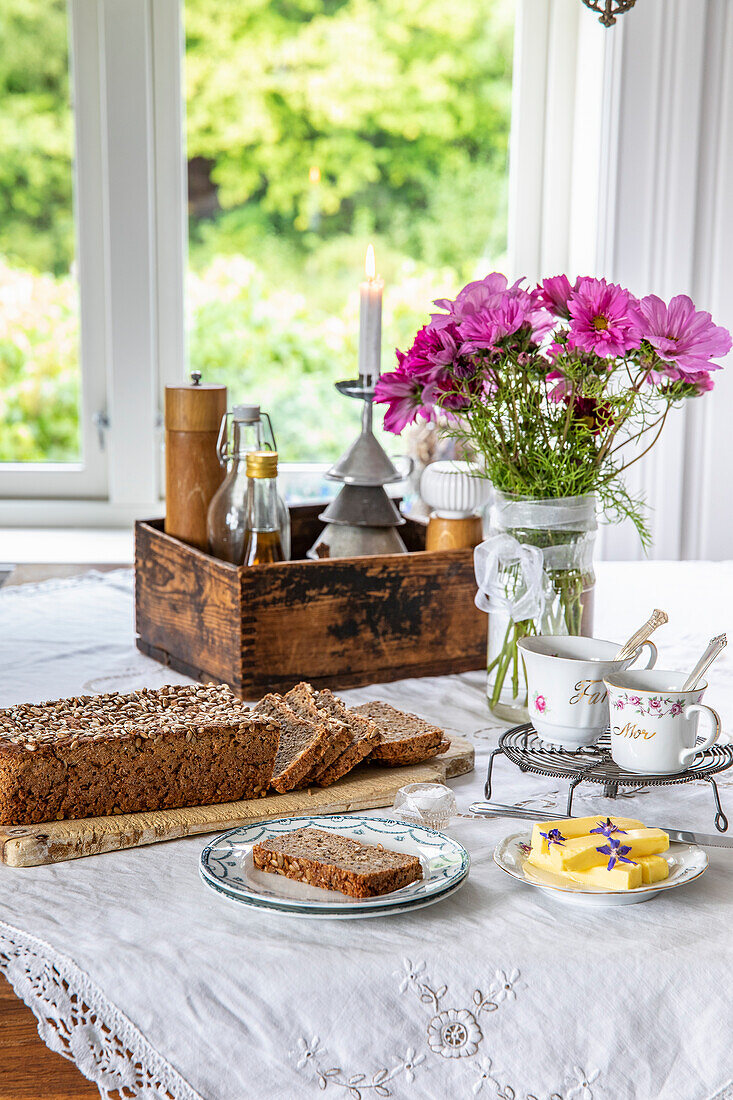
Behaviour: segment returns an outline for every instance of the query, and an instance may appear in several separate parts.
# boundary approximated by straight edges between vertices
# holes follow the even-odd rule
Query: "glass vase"
[[[509,608],[526,594],[526,579],[519,565],[508,556],[499,560],[495,584],[501,592],[500,607],[489,611],[487,675],[487,697],[490,710],[497,718],[514,722],[528,721],[528,696],[525,669],[517,644],[520,638],[537,634],[592,635],[594,573],[593,558],[597,528],[595,495],[545,500],[514,496],[496,491],[491,511],[490,535],[508,535],[522,547],[537,548],[541,553],[541,591],[535,616],[514,619]]]

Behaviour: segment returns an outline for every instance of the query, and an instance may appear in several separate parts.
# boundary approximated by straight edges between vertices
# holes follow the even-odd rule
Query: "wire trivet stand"
[[[640,787],[679,784],[700,780],[708,782],[712,790],[716,809],[715,826],[720,833],[728,829],[728,820],[722,809],[715,775],[733,766],[733,746],[716,744],[698,754],[689,768],[673,775],[644,775],[623,770],[613,761],[610,751],[610,736],[607,732],[596,744],[573,751],[550,745],[542,741],[530,722],[512,728],[500,736],[498,747],[490,753],[484,793],[487,801],[491,800],[493,761],[501,753],[523,771],[556,778],[570,779],[566,815],[571,817],[574,792],[582,782],[602,783],[604,796],[615,798],[620,787]]]

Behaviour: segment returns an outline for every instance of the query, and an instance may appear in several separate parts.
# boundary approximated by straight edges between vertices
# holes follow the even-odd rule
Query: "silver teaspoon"
[[[694,689],[698,684],[707,670],[720,654],[727,644],[727,639],[725,634],[721,634],[711,640],[701,657],[687,678],[682,686],[682,691],[689,691]]]
[[[621,648],[617,652],[613,660],[624,660],[633,655],[640,645],[648,639],[657,628],[668,621],[668,616],[666,612],[656,608],[649,618],[639,629],[635,631]]]

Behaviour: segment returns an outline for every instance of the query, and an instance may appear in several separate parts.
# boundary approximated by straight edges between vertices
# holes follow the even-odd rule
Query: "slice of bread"
[[[301,682],[283,696],[283,701],[301,718],[315,724],[324,723],[328,731],[328,742],[322,757],[299,783],[299,787],[308,787],[315,779],[315,774],[328,768],[346,749],[350,745],[352,737],[344,722],[317,708],[315,701],[315,691],[309,683]]]
[[[323,767],[315,774],[315,781],[319,786],[326,787],[331,785],[349,772],[369,755],[382,739],[378,726],[367,717],[360,715],[346,707],[344,703],[327,688],[316,693],[314,699],[317,709],[322,713],[343,722],[349,732],[350,738],[348,746],[330,765]]]
[[[279,724],[280,737],[270,786],[280,793],[294,790],[316,764],[321,764],[329,739],[329,731],[325,722],[316,723],[300,717],[278,695],[268,694],[253,709],[253,713],[273,719]]]
[[[336,890],[349,896],[364,898],[382,895],[396,890],[423,877],[422,865],[416,856],[395,852],[380,846],[366,845],[354,839],[315,828],[302,828],[288,834],[257,843],[252,850],[254,864],[261,870],[282,875],[325,889]]]
[[[446,750],[450,744],[442,729],[408,712],[401,711],[384,702],[371,702],[355,707],[354,712],[375,722],[381,734],[381,740],[371,752],[370,762],[386,766],[395,766],[423,762]]]

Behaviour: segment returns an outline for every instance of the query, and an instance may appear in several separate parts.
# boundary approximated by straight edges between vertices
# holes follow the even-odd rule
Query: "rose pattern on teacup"
[[[682,714],[685,707],[689,701],[672,696],[652,696],[643,700],[639,695],[618,693],[613,702],[614,709],[620,710],[627,706],[633,707],[635,713],[643,716],[656,717],[675,717]],[[704,693],[700,693],[695,701],[697,703],[701,702]]]
[[[540,714],[544,714],[549,713],[550,709],[547,704],[545,696],[541,693],[535,692],[532,700],[535,711]]]

